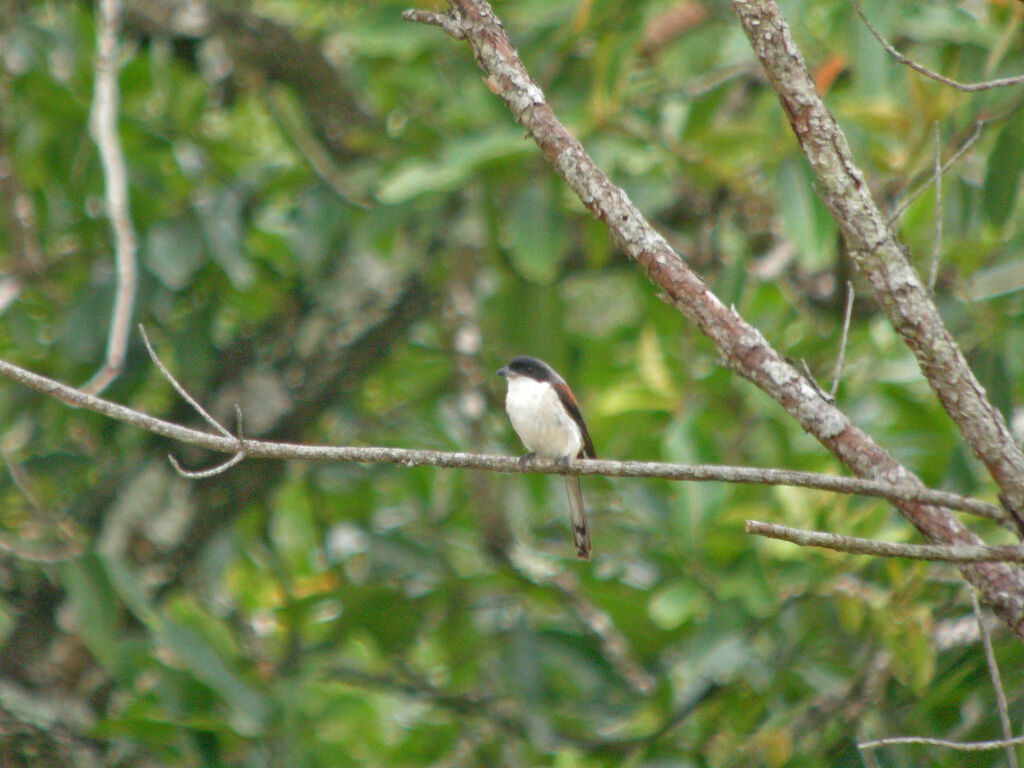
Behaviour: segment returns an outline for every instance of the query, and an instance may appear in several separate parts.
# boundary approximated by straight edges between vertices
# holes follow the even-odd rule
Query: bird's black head
[[[528,356],[518,356],[512,360],[505,366],[497,371],[497,374],[506,378],[510,375],[516,375],[525,376],[540,381],[545,381],[554,383],[562,381],[561,377],[547,364],[539,359]]]

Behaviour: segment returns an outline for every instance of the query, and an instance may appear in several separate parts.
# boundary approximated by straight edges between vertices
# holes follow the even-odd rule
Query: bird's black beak
[[[503,377],[507,377],[509,372],[507,366],[504,366],[496,371],[496,375]]]

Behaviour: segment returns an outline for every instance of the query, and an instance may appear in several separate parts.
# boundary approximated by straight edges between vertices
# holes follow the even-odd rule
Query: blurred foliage
[[[12,471],[0,477],[0,761],[5,765],[391,766],[396,765],[858,766],[856,740],[900,734],[990,740],[1000,733],[981,646],[957,640],[972,623],[966,589],[952,568],[807,551],[743,534],[747,517],[901,542],[917,535],[884,503],[797,489],[586,479],[596,560],[575,563],[559,483],[548,478],[374,466],[245,464],[195,483],[176,476],[163,458],[170,451],[195,468],[220,460],[6,384],[0,387],[2,445]],[[137,311],[167,365],[226,424],[238,402],[250,437],[519,453],[492,371],[516,353],[539,355],[567,375],[580,399],[600,457],[842,470],[770,400],[720,367],[712,346],[663,302],[560,182],[482,81],[466,44],[399,18],[410,2],[259,0],[228,6],[125,0],[120,127],[140,248]],[[495,8],[556,113],[719,295],[827,386],[836,357],[848,263],[801,155],[728,4],[659,0],[505,0]],[[936,129],[945,160],[985,121],[978,140],[944,178],[937,303],[994,401],[1019,426],[1024,395],[1024,122],[1020,87],[962,94],[895,64],[842,0],[787,0],[781,7],[879,202],[892,211],[931,177]],[[0,356],[71,383],[86,381],[102,361],[115,279],[101,165],[88,128],[95,26],[89,2],[7,0],[0,4],[0,270],[24,287],[0,318]],[[864,285],[859,285],[838,403],[857,423],[932,486],[993,498],[994,493]],[[1021,7],[1007,0],[928,4],[868,0],[863,9],[885,37],[921,63],[965,82],[1024,73]],[[133,339],[126,371],[105,395],[158,416],[197,424]],[[910,204],[898,225],[918,270],[927,275],[934,245],[936,198],[929,188]],[[879,765],[1002,765],[1005,755],[893,746],[878,753]],[[994,636],[1016,730],[1024,717],[1021,645],[1002,628]],[[988,541],[1005,542],[1006,532],[976,524]]]

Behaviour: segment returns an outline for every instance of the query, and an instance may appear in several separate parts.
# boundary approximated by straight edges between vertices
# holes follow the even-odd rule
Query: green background
[[[1,440],[11,471],[0,473],[0,757],[9,765],[226,766],[860,766],[855,741],[897,735],[994,740],[1001,730],[965,587],[953,567],[816,552],[745,535],[745,518],[895,541],[920,540],[885,502],[797,489],[584,478],[596,558],[575,562],[559,478],[397,467],[247,461],[212,479],[189,481],[174,475],[167,453],[198,470],[223,459],[65,405],[7,382],[0,385]],[[466,43],[399,18],[410,2],[255,0],[192,18],[165,13],[179,4],[127,2],[122,38],[120,131],[140,252],[136,312],[170,371],[227,426],[239,404],[247,436],[299,442],[521,453],[502,408],[503,384],[493,372],[516,353],[543,357],[571,381],[601,458],[740,464],[829,472],[843,470],[767,396],[723,369],[711,344],[670,307],[565,187],[482,79]],[[793,136],[728,3],[697,6],[706,16],[659,47],[650,41],[679,2],[509,0],[494,7],[554,111],[716,294],[828,388],[839,345],[848,262]],[[881,207],[891,212],[930,178],[936,129],[945,160],[985,121],[978,140],[943,179],[941,252],[935,301],[993,401],[1011,423],[1024,396],[1024,208],[1018,188],[1024,163],[1021,87],[962,94],[895,64],[842,0],[782,4],[782,10]],[[0,2],[0,268],[25,286],[0,317],[1,357],[73,385],[87,381],[103,360],[115,277],[101,166],[88,130],[96,20],[88,2]],[[963,444],[864,283],[858,289],[837,405],[929,485],[994,500],[993,486]],[[915,3],[867,2],[865,11],[884,36],[921,63],[967,82],[1024,72],[1023,18],[1015,2]],[[103,396],[183,424],[203,426],[149,361],[134,331],[125,371]],[[1004,766],[1005,753],[890,746],[875,754],[880,765]],[[927,276],[935,242],[935,194],[926,189],[897,222],[916,268]],[[1016,733],[1024,715],[1021,645],[1002,626],[992,628]],[[992,544],[1012,540],[990,523],[969,521]]]

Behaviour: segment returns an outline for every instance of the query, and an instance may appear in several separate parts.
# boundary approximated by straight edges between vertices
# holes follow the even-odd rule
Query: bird
[[[524,462],[535,456],[565,463],[574,458],[596,458],[595,450],[577,401],[567,383],[551,366],[539,359],[528,356],[517,356],[496,372],[507,381],[505,408],[514,430],[529,452],[523,458]],[[591,558],[591,541],[578,475],[564,475],[572,533],[577,557],[586,560]]]

